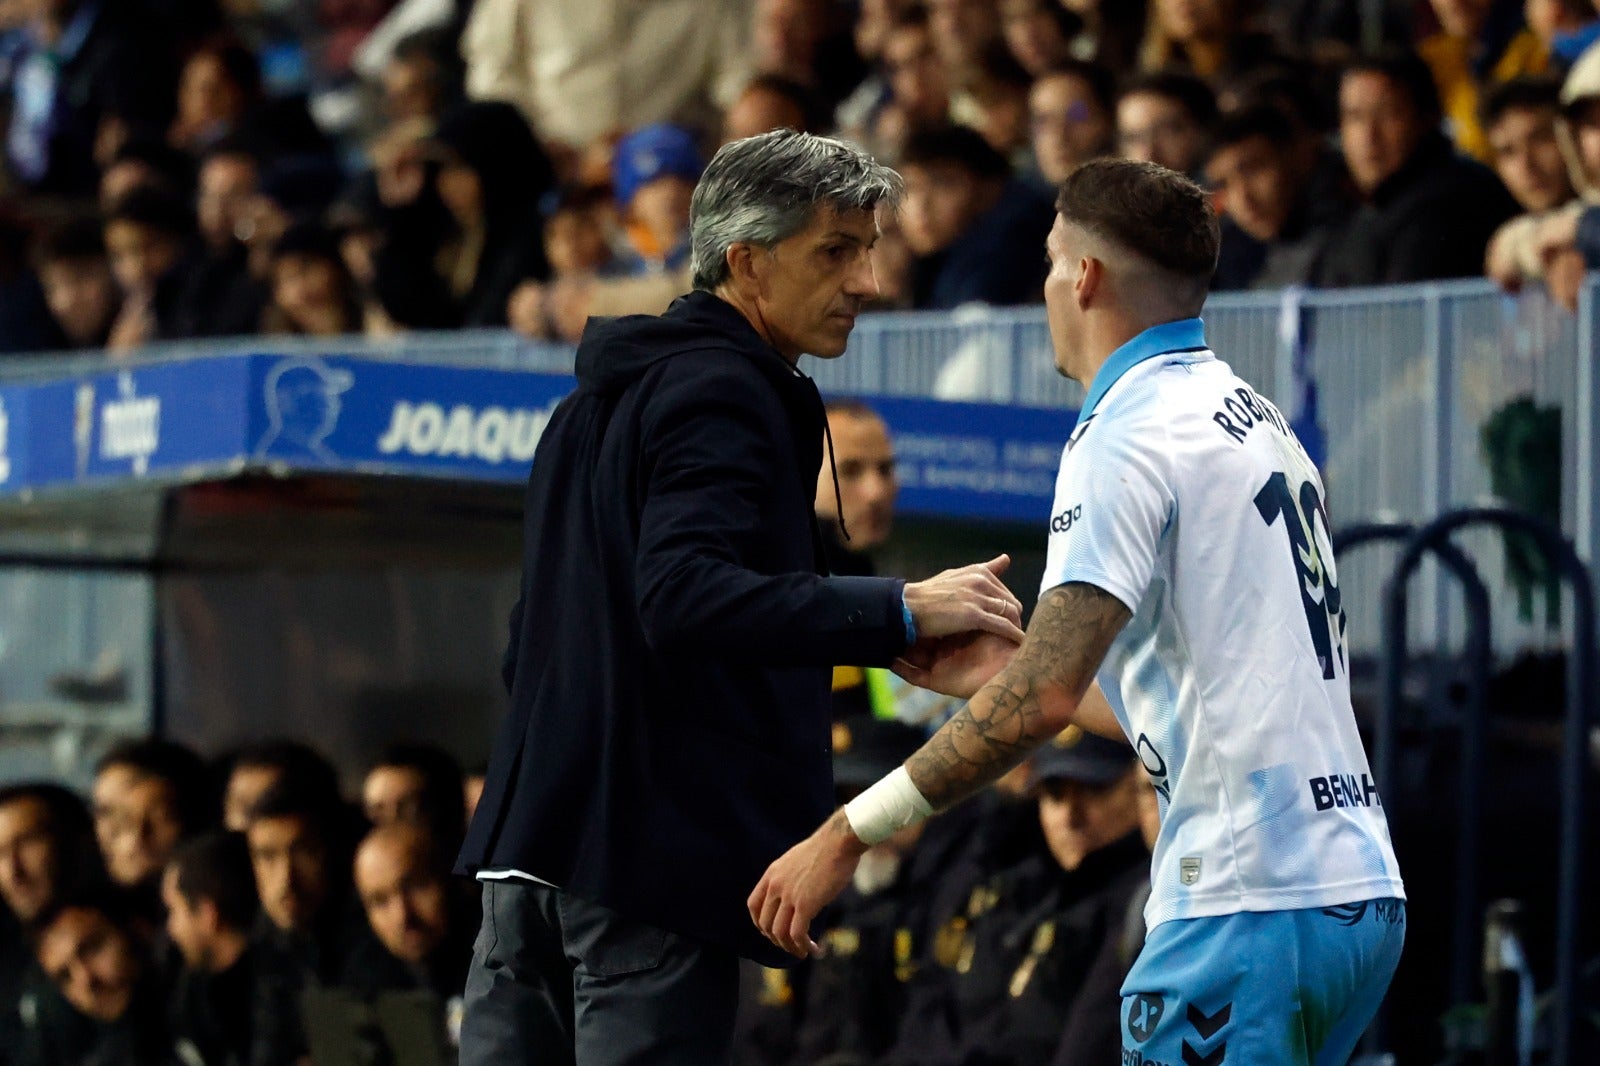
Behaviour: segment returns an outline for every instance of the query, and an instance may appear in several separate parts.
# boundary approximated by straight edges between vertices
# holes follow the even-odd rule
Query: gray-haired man
[[[781,966],[788,957],[750,927],[743,900],[766,865],[831,811],[829,667],[975,659],[972,647],[1020,641],[1020,605],[999,580],[1005,557],[910,584],[894,579],[826,577],[811,504],[823,450],[823,407],[814,384],[795,368],[799,355],[840,356],[862,304],[877,292],[868,251],[877,237],[874,209],[899,197],[898,176],[841,142],[783,131],[728,144],[710,164],[694,194],[691,222],[695,290],[661,316],[591,321],[577,358],[578,390],[555,411],[529,477],[522,596],[512,615],[505,676],[512,698],[460,864],[485,882],[483,925],[467,987],[462,1063],[713,1064],[728,1058],[740,955]]]

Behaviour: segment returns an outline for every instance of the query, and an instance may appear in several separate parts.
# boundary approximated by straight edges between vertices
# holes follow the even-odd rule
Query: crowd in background
[[[847,136],[901,169],[908,188],[903,211],[885,216],[877,260],[881,307],[931,309],[1038,302],[1054,185],[1085,160],[1110,154],[1152,160],[1192,175],[1212,190],[1226,223],[1217,289],[1380,284],[1487,274],[1509,289],[1538,280],[1571,306],[1585,269],[1599,261],[1600,17],[1592,0],[1340,0],[522,0],[3,0],[0,4],[0,103],[5,132],[0,197],[0,352],[104,347],[121,354],[155,342],[258,333],[388,335],[401,330],[509,326],[534,337],[574,339],[588,314],[659,310],[687,287],[689,193],[705,161],[721,142],[782,126]]]

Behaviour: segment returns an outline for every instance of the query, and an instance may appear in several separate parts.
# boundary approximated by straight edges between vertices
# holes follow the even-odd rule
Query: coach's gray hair
[[[897,204],[904,188],[899,175],[862,151],[838,140],[782,129],[732,142],[719,149],[694,190],[690,213],[691,267],[695,289],[712,290],[728,279],[727,250],[740,241],[769,248],[806,228],[817,206],[829,205],[839,209],[874,209],[879,203]]]

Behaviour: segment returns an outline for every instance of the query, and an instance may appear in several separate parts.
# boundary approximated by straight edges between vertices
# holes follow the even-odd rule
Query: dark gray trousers
[[[729,1059],[738,995],[738,959],[731,951],[706,945],[627,918],[609,908],[521,879],[484,882],[481,926],[467,980],[460,1050],[460,1066],[721,1066]]]

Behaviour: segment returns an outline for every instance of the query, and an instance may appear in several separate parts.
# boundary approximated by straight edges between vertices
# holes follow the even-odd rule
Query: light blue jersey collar
[[[1146,329],[1116,349],[1108,358],[1094,377],[1079,416],[1080,425],[1090,417],[1104,396],[1125,373],[1141,362],[1159,356],[1179,352],[1198,351],[1207,349],[1202,318],[1195,317],[1165,323]]]

